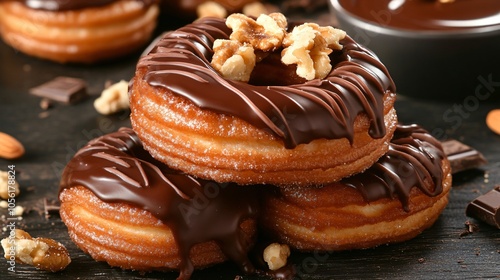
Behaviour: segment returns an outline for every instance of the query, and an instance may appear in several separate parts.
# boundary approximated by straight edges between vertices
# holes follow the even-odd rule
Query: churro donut
[[[447,204],[451,182],[450,167],[439,142],[419,126],[398,126],[388,152],[376,163],[363,173],[345,179],[339,182],[319,187],[290,187],[277,189],[272,192],[267,192],[262,215],[262,226],[273,236],[297,249],[329,251],[366,248],[388,243],[399,242],[413,238],[434,223]]]
[[[102,0],[92,1],[74,0],[68,1],[64,0],[29,0],[8,1],[0,1],[0,34],[5,42],[20,51],[30,55],[63,63],[69,62],[88,63],[114,58],[128,54],[139,49],[149,40],[154,29],[159,11],[159,5],[150,0],[136,0],[132,1],[118,0]]]
[[[266,69],[260,72],[255,70],[249,83],[224,79],[210,64],[213,42],[217,39],[227,39],[231,32],[223,19],[205,18],[165,35],[150,52],[140,60],[130,90],[131,120],[134,129],[152,156],[172,167],[201,178],[224,182],[235,182],[241,184],[311,185],[336,181],[366,169],[386,152],[397,122],[393,104],[395,100],[395,87],[386,68],[371,51],[359,45],[348,36],[341,40],[342,50],[333,52],[330,56],[334,68],[326,78],[300,82],[283,69],[283,64],[268,63],[263,66],[257,64],[255,69]]]
[[[244,6],[248,4],[256,2],[261,2],[258,0],[161,0],[161,7],[166,14],[172,15],[181,16],[191,20],[197,18],[197,9],[199,6],[208,2],[213,2],[218,4],[225,9],[228,14],[237,12],[241,12]]]
[[[70,237],[81,249],[89,254],[97,261],[106,261],[112,266],[143,271],[176,269],[181,271],[180,279],[188,279],[194,268],[204,267],[230,259],[237,263],[245,272],[253,272],[253,267],[247,257],[247,252],[254,241],[256,230],[256,217],[259,209],[258,194],[254,187],[241,188],[232,184],[221,184],[200,180],[188,175],[174,171],[150,157],[142,147],[140,141],[131,129],[123,128],[117,132],[106,135],[91,141],[88,145],[82,148],[68,164],[62,175],[59,197],[61,203],[60,214],[63,222],[67,225]]]

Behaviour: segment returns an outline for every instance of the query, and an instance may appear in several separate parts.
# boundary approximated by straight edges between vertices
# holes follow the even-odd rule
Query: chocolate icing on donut
[[[121,0],[0,0],[0,2],[16,1],[24,3],[28,7],[34,9],[55,11],[74,10],[93,7],[97,7],[107,5]],[[146,6],[156,1],[154,0],[134,0],[143,2]]]
[[[443,191],[442,184],[444,177],[442,166],[442,161],[445,157],[440,142],[433,137],[424,129],[416,125],[398,125],[393,138],[390,144],[389,151],[383,156],[371,167],[359,175],[347,178],[340,182],[354,188],[360,191],[366,201],[375,201],[382,198],[393,198],[398,197],[402,203],[405,210],[409,212],[408,205],[408,201],[411,189],[415,187],[427,195],[433,197],[438,195]]]
[[[193,270],[189,257],[190,248],[197,243],[215,240],[225,255],[236,263],[247,273],[253,272],[254,268],[248,259],[245,244],[241,244],[240,225],[243,220],[257,217],[259,206],[257,198],[258,193],[253,186],[240,187],[233,184],[223,184],[197,179],[191,176],[172,170],[165,165],[153,159],[142,147],[140,140],[130,128],[122,128],[117,132],[109,134],[91,141],[74,156],[65,169],[62,175],[60,190],[80,185],[86,187],[102,200],[108,202],[125,202],[147,210],[170,227],[178,245],[181,259],[181,279],[189,278]]]
[[[210,64],[213,42],[217,39],[227,39],[231,32],[226,26],[223,19],[205,18],[172,32],[167,33],[147,55],[140,59],[137,68],[148,68],[144,78],[152,87],[162,87],[188,99],[201,108],[238,117],[261,129],[265,130],[282,139],[287,148],[292,148],[300,144],[323,138],[330,139],[346,138],[352,142],[353,138],[353,125],[357,114],[366,114],[370,121],[370,135],[374,138],[382,138],[386,132],[384,123],[383,96],[389,92],[395,92],[395,86],[386,68],[371,51],[357,44],[349,36],[342,40],[343,49],[332,53],[333,71],[323,80],[318,79],[299,84],[292,84],[282,81],[275,84],[290,84],[286,86],[270,85],[255,85],[224,79]]]

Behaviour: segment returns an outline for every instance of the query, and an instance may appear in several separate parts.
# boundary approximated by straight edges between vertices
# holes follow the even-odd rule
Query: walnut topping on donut
[[[216,40],[213,45],[214,55],[212,59],[212,66],[220,72],[224,77],[229,79],[247,82],[249,81],[251,73],[256,63],[256,56],[253,47],[247,44],[241,44],[240,42],[231,40]]]
[[[229,40],[216,40],[213,47],[214,53],[212,60],[212,66],[226,78],[241,81],[248,82],[256,62],[261,61],[255,56],[256,50],[260,57],[264,53],[281,50],[281,62],[286,65],[297,64],[297,76],[308,80],[325,78],[332,69],[330,62],[329,54],[334,50],[342,50],[342,45],[338,42],[346,36],[345,32],[330,26],[322,27],[314,23],[305,23],[294,28],[291,33],[287,33],[287,19],[282,13],[272,13],[268,15],[262,13],[256,20],[243,14],[232,14],[226,20],[226,25],[233,30]]]
[[[262,14],[255,20],[243,14],[232,14],[226,20],[226,25],[232,29],[230,40],[215,40],[213,47],[214,55],[211,63],[214,68],[226,78],[239,81],[248,82],[256,62],[255,49],[266,52],[275,50],[281,47],[283,39],[286,34],[287,21],[283,14],[273,13],[268,15]]]
[[[308,80],[316,78],[325,78],[331,70],[329,54],[334,50],[341,50],[342,48],[338,41],[345,37],[346,33],[342,30],[336,29],[330,26],[322,27],[314,23],[306,23],[294,28],[292,32],[287,34],[283,41],[284,50],[282,52],[282,62],[287,65],[293,64],[297,64],[297,75]]]
[[[281,46],[282,41],[286,34],[287,21],[285,15],[278,13],[272,13],[268,15],[262,14],[255,20],[243,14],[231,14],[226,20],[226,25],[233,30],[230,39],[249,44],[255,49],[266,51],[271,51],[275,50]]]

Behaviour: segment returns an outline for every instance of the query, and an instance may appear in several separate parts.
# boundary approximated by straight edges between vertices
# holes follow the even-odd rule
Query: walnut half
[[[322,27],[314,23],[305,23],[294,28],[292,32],[287,34],[283,41],[282,61],[285,65],[297,64],[297,75],[308,80],[317,78],[321,79],[327,76],[332,68],[330,61],[329,55],[334,49],[339,50],[343,48],[338,42],[345,37],[346,33],[342,30],[336,29],[330,26]]]
[[[8,261],[15,257],[15,261],[22,264],[32,265],[39,269],[54,272],[63,270],[71,261],[68,251],[62,244],[52,239],[46,238],[33,238],[26,232],[19,229],[14,229],[9,237],[2,239],[1,243],[5,252],[4,256]]]
[[[285,37],[287,24],[286,18],[283,14],[277,13],[272,13],[268,15],[262,14],[255,20],[245,15],[236,13],[229,16],[226,20],[226,25],[233,30],[229,39],[249,44],[255,49],[265,51],[271,51],[275,50],[281,46],[283,38]]]
[[[218,39],[214,43],[213,47],[214,53],[211,64],[224,77],[233,80],[248,82],[250,79],[251,74],[256,62],[256,56],[252,46],[235,41]]]

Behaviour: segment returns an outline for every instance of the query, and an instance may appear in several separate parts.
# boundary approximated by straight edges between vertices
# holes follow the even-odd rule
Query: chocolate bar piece
[[[500,184],[485,194],[480,196],[469,203],[466,209],[466,215],[470,217],[474,217],[500,229]]]
[[[65,77],[58,77],[50,81],[39,86],[32,88],[30,91],[31,94],[67,104],[73,104],[87,97],[86,85],[85,81],[77,78]]]
[[[482,154],[478,151],[454,139],[442,142],[443,149],[449,160],[451,165],[452,173],[458,173],[458,172],[478,167],[487,163],[487,161]]]

